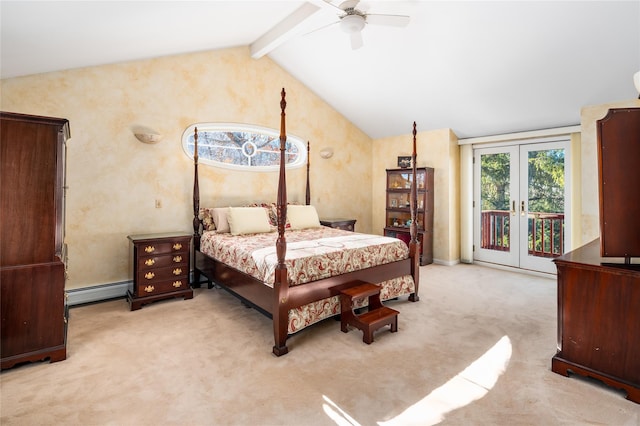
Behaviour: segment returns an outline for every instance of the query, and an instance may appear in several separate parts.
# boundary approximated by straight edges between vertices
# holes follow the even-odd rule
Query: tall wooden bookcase
[[[386,190],[386,209],[384,235],[401,239],[408,244],[410,240],[410,222],[411,218],[410,205],[410,192],[412,180],[412,169],[387,169]],[[417,210],[416,215],[418,234],[417,236],[421,250],[420,265],[426,265],[433,262],[433,222],[434,200],[433,196],[434,174],[434,169],[427,167],[416,168],[417,192]]]
[[[67,314],[65,296],[66,250],[64,239],[65,144],[69,136],[69,125],[67,120],[61,119],[0,112],[0,150],[1,172],[0,211],[1,215],[0,228],[1,369],[9,368],[20,363],[48,359],[53,362],[66,359],[66,332]]]

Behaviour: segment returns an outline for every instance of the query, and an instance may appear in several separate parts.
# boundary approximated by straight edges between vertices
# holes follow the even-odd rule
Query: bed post
[[[199,209],[199,193],[198,170],[198,131],[196,126],[194,129],[194,174],[193,197],[193,212],[194,216],[193,221],[193,229],[194,233],[193,238],[193,270],[194,276],[193,287],[200,287],[200,272],[196,266],[196,253],[200,248],[200,232]]]
[[[420,244],[418,244],[417,233],[417,225],[416,221],[417,215],[417,170],[416,159],[417,155],[416,140],[417,131],[416,128],[416,123],[414,120],[413,127],[413,139],[412,164],[412,180],[410,196],[410,212],[411,216],[410,237],[411,237],[409,247],[411,262],[411,273],[414,279],[415,290],[416,291],[409,296],[409,300],[415,302],[419,301],[418,291],[419,285],[419,271],[420,249]]]
[[[274,331],[274,340],[273,353],[277,356],[285,355],[288,351],[286,341],[288,334],[288,276],[285,262],[286,248],[285,225],[287,210],[287,198],[285,168],[286,168],[286,139],[285,114],[286,102],[285,98],[286,94],[284,87],[281,92],[281,101],[280,160],[277,200],[277,221],[278,237],[276,243],[277,264],[275,272],[273,309],[272,316]]]
[[[306,205],[310,205],[310,172],[309,174],[310,166],[310,143],[308,140],[307,147],[307,157],[306,178],[306,190],[305,203]]]

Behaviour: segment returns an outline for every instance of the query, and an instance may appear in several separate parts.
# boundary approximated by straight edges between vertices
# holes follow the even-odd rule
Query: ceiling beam
[[[250,46],[251,57],[255,59],[259,59],[295,35],[295,29],[301,25],[305,20],[322,8],[310,2],[304,2],[301,6],[255,41]]]

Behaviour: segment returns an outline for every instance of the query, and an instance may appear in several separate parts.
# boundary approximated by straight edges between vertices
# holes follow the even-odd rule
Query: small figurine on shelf
[[[394,218],[393,222],[393,226],[396,227],[398,227],[399,226],[399,222],[397,218]]]

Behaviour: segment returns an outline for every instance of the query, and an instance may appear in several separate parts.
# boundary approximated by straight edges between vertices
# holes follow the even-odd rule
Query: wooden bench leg
[[[370,328],[365,328],[367,329],[363,330],[363,342],[367,344],[371,344],[373,341],[373,334],[374,330]]]

